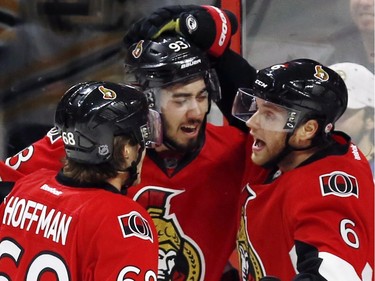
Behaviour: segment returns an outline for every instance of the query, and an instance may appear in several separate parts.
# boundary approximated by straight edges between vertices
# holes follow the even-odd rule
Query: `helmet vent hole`
[[[158,55],[161,53],[159,51],[152,49],[150,49],[149,52],[150,54],[156,56],[154,55]]]

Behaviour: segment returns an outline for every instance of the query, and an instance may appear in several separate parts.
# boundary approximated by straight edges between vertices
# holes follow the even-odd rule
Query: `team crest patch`
[[[113,90],[105,88],[104,86],[100,86],[98,87],[99,91],[103,94],[103,99],[108,100],[112,100],[116,99],[117,95]]]
[[[237,249],[239,260],[239,267],[241,276],[241,280],[259,280],[263,277],[265,277],[265,269],[263,263],[254,247],[251,243],[251,240],[248,234],[247,229],[247,223],[248,219],[246,215],[246,210],[247,206],[250,201],[255,199],[257,196],[253,189],[252,189],[248,183],[243,191],[247,194],[247,198],[241,210],[241,216],[240,225],[237,234]]]
[[[150,204],[146,208],[152,218],[158,234],[159,248],[159,267],[157,280],[177,280],[204,281],[205,271],[205,266],[203,253],[195,241],[185,234],[179,223],[177,218],[174,213],[170,213],[170,200],[185,191],[174,190],[166,188],[153,186],[147,186],[142,189],[134,196],[134,200],[141,203],[146,201]],[[153,200],[149,201],[150,197]]]
[[[143,44],[144,40],[140,40],[137,44],[136,46],[132,52],[133,57],[135,58],[139,58],[143,51]]]
[[[325,196],[332,195],[340,197],[345,197],[354,196],[358,198],[359,194],[358,183],[355,177],[343,172],[339,171],[334,171],[334,172],[320,176],[320,184],[322,195]]]
[[[324,70],[323,69],[321,65],[317,65],[315,66],[315,70],[314,77],[315,77],[320,80],[323,81],[328,81],[329,79],[329,74]]]
[[[154,240],[152,233],[151,228],[147,220],[142,217],[138,212],[133,211],[128,214],[120,216],[118,216],[118,218],[122,232],[122,233],[125,239],[126,238],[134,236],[140,238],[144,240],[150,240],[152,243]]]

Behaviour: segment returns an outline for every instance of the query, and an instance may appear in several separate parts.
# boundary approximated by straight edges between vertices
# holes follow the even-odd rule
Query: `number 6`
[[[350,228],[347,226],[348,224],[354,227],[355,225],[355,223],[348,219],[345,219],[341,221],[340,225],[340,229],[341,235],[345,243],[354,248],[359,248],[359,240],[358,236],[352,228]],[[350,233],[354,239],[351,239],[355,241],[351,241],[349,238]]]

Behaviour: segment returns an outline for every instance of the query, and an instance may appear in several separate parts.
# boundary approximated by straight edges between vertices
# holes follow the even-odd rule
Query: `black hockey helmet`
[[[294,130],[300,122],[316,118],[320,123],[323,129],[324,135],[331,131],[336,120],[343,114],[347,107],[348,95],[346,86],[341,76],[331,69],[313,60],[307,59],[298,59],[288,62],[274,65],[261,70],[257,74],[257,78],[254,85],[251,89],[240,89],[234,102],[232,112],[234,116],[242,120],[246,121],[256,112],[255,98],[259,98],[287,109],[289,115],[284,128]]]
[[[110,82],[86,82],[75,85],[66,91],[57,106],[55,117],[55,125],[61,130],[66,152],[67,158],[80,163],[93,164],[98,164],[106,162],[112,157],[114,136],[128,135],[143,147],[148,146],[153,142],[158,142],[161,138],[161,131],[160,118],[158,113],[149,109],[146,97],[142,92],[128,85],[122,85]]]
[[[173,84],[191,80],[199,76],[204,78],[210,95],[210,99],[216,101],[221,98],[220,85],[215,71],[212,67],[208,58],[204,52],[181,36],[173,34],[164,34],[156,39],[150,40],[142,40],[132,45],[127,51],[125,58],[125,82],[139,85],[144,90],[149,90],[153,88],[163,88]],[[149,97],[151,104],[153,103],[152,97]]]

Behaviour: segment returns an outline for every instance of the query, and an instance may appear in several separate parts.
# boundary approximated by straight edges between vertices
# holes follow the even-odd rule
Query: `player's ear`
[[[122,151],[125,162],[129,165],[130,165],[130,163],[136,160],[138,156],[140,144],[133,145],[129,143],[131,142],[126,142],[128,143],[124,144],[123,149]]]
[[[310,120],[309,120],[302,126],[301,127],[300,136],[302,139],[311,140],[316,134],[318,130],[319,126],[318,122],[316,120],[312,119]]]
[[[128,142],[127,145],[126,143],[123,147],[123,151],[122,149],[123,156],[126,161],[130,158],[131,154],[131,147]]]
[[[292,141],[294,146],[299,147],[304,147],[310,144],[311,141],[318,131],[319,125],[317,121],[313,119],[311,119],[306,122],[297,128],[291,138],[291,142]]]

